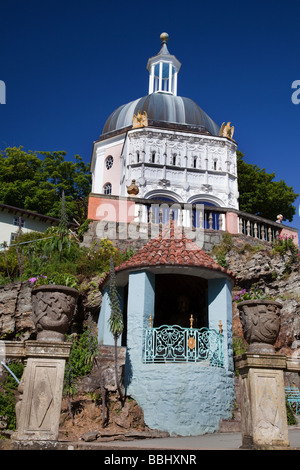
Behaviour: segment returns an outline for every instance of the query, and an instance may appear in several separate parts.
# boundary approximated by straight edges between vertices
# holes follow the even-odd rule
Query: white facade
[[[147,128],[129,131],[126,139],[122,156],[123,169],[121,179],[120,195],[126,196],[126,187],[134,180],[139,188],[138,197],[147,198],[160,197],[168,197],[173,200],[185,203],[203,201],[209,202],[218,206],[238,208],[237,198],[238,194],[236,160],[236,145],[227,139],[191,134],[184,132]]]
[[[109,182],[113,185],[111,194],[119,196],[127,196],[127,188],[134,179],[139,189],[138,197],[143,198],[166,197],[174,201],[187,203],[203,201],[218,206],[238,209],[238,187],[237,180],[236,143],[226,138],[151,128],[129,130],[125,135],[99,142],[94,151],[93,165],[92,170],[93,175],[92,194],[105,194],[104,187]],[[107,170],[105,163],[109,155],[113,155],[113,166]]]
[[[109,131],[101,136],[99,141],[95,142],[91,161],[92,181],[92,193],[98,195],[128,196],[127,189],[134,179],[139,191],[136,198],[166,198],[172,201],[184,203],[206,203],[217,206],[238,209],[238,193],[236,153],[237,145],[233,139],[219,135],[219,127],[191,100],[177,97],[177,75],[181,65],[177,59],[169,53],[166,44],[168,38],[167,33],[162,33],[162,50],[155,56],[148,60],[147,68],[149,72],[149,95],[122,107],[111,115]],[[139,127],[133,125],[132,119],[138,103],[142,103],[146,109],[140,109],[149,119]],[[203,118],[203,123],[198,119],[190,117],[198,112]],[[152,101],[152,97],[159,99]],[[156,109],[153,103],[157,103]]]
[[[60,219],[56,219],[38,214],[28,211],[14,208],[1,204],[0,207],[0,245],[5,242],[9,245],[16,237],[19,229],[19,225],[21,222],[21,227],[22,233],[26,233],[34,231],[39,232],[45,232],[49,227],[58,225]]]

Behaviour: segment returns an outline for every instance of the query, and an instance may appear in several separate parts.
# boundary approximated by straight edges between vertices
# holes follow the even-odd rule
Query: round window
[[[108,156],[105,162],[106,168],[109,169],[113,166],[113,158],[112,156]]]

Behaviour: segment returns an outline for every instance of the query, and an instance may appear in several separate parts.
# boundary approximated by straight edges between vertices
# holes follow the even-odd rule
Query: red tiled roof
[[[116,273],[124,270],[133,269],[144,267],[157,266],[181,266],[198,267],[221,272],[231,277],[235,277],[230,271],[222,267],[217,263],[191,240],[185,237],[184,232],[172,227],[171,230],[165,230],[158,237],[151,240],[128,260],[115,268]]]

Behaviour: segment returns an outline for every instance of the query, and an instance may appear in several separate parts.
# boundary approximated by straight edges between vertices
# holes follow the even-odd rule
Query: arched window
[[[205,206],[216,206],[216,205],[210,202],[202,201],[197,201],[193,203],[196,204],[200,204],[204,205],[204,210],[204,214],[202,214],[203,220],[200,220],[200,214],[197,210],[193,210],[193,216],[192,222],[193,220],[193,226],[196,228],[200,228],[200,224],[204,229],[208,229],[210,228],[210,223],[212,223],[212,227],[211,228],[214,230],[220,230],[219,221],[219,213],[212,210],[208,212],[205,208]],[[210,214],[212,218],[210,222],[209,218]]]
[[[176,165],[176,154],[173,154],[172,157],[172,165]]]
[[[107,157],[105,161],[105,165],[107,170],[109,170],[113,165],[113,160],[114,162],[113,155],[112,157],[111,155]]]
[[[140,159],[140,155],[139,151],[136,151],[136,157],[137,161],[136,159],[137,163],[139,163]]]
[[[197,168],[197,158],[195,155],[193,158],[193,168]]]
[[[155,163],[155,154],[156,156],[155,151],[153,151],[151,155],[151,162],[154,163]]]
[[[106,183],[103,188],[103,191],[105,195],[110,195],[112,192],[112,184],[110,183]]]
[[[154,223],[158,223],[167,224],[170,219],[170,209],[172,213],[173,220],[178,220],[178,208],[172,209],[171,210],[172,204],[164,204],[164,202],[168,203],[172,203],[176,204],[176,201],[170,198],[163,196],[155,196],[150,198],[155,204],[151,206],[152,212],[152,219],[150,222]],[[148,207],[148,211],[151,209]],[[167,206],[171,206],[170,208]]]

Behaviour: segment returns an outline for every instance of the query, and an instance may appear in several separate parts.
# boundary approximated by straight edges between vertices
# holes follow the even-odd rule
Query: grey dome
[[[219,126],[191,99],[170,94],[164,93],[153,93],[121,106],[114,111],[109,117],[106,122],[103,129],[103,134],[108,133],[132,126],[133,115],[140,111],[142,112],[147,111],[148,120],[163,123],[173,123],[181,125],[186,125],[199,127],[213,135],[219,136]]]

